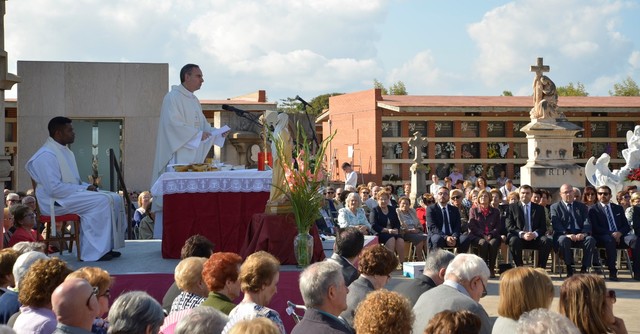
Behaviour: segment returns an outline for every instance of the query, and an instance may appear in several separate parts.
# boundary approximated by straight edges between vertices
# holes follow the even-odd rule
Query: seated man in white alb
[[[80,243],[81,259],[85,261],[105,261],[121,255],[111,249],[124,247],[124,232],[126,221],[123,199],[116,193],[100,191],[95,186],[81,181],[73,152],[66,145],[74,143],[75,137],[72,122],[69,118],[59,116],[51,119],[48,125],[49,137],[44,144],[31,158],[27,163],[26,168],[32,179],[37,183],[36,194],[42,213],[46,215],[60,215],[74,213],[79,215],[81,219]]]

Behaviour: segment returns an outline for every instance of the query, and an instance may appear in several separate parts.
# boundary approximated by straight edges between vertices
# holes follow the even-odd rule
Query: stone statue
[[[286,113],[268,112],[266,118],[266,125],[274,125],[273,138],[280,138],[284,144],[283,146],[284,158],[289,162],[292,158],[292,152],[293,144],[289,129],[288,115]],[[273,156],[272,182],[268,206],[278,206],[286,203],[287,199],[282,189],[285,189],[285,174],[283,169],[280,165],[279,158],[276,152],[275,143],[271,142],[271,148]]]
[[[603,185],[609,186],[614,194],[623,189],[625,185],[625,181],[632,169],[640,167],[640,125],[637,125],[632,132],[630,129],[627,133],[627,148],[622,151],[626,164],[619,170],[615,170],[611,171],[609,167],[610,156],[604,152],[596,161],[595,157],[591,157],[585,165],[585,175],[590,183],[597,187]],[[615,195],[611,198],[615,202]]]
[[[533,101],[534,105],[530,112],[530,119],[550,119],[554,120],[559,117],[563,117],[565,116],[557,111],[558,96],[555,83],[548,77],[542,74],[550,71],[550,67],[546,65],[543,65],[543,58],[537,58],[537,65],[531,66],[530,71],[536,73],[533,83]]]

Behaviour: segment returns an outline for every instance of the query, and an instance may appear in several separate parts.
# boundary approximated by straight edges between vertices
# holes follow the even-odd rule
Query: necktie
[[[569,226],[571,231],[574,232],[577,230],[576,222],[574,214],[572,202],[567,205],[568,206],[569,216],[570,226]]]
[[[524,212],[525,216],[525,224],[526,222],[525,230],[526,232],[530,232],[531,230],[530,213],[529,208],[529,204],[525,204],[524,206],[525,208]]]
[[[445,235],[450,235],[451,233],[450,224],[446,209],[446,207],[442,209],[443,218]]]
[[[606,213],[609,226],[611,232],[613,232],[617,231],[616,225],[614,219],[609,205],[607,205],[605,206],[606,210]]]

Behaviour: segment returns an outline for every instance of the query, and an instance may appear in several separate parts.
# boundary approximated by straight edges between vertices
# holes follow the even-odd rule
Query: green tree
[[[381,94],[384,95],[388,95],[388,91],[387,90],[382,83],[378,81],[378,80],[374,78],[373,83],[374,89],[381,89]]]
[[[610,96],[640,96],[640,89],[637,83],[629,76],[620,83],[615,83],[613,87],[613,92],[609,91]]]
[[[399,81],[393,84],[389,87],[389,91],[390,95],[407,95],[407,91],[405,85],[402,81]]]
[[[299,101],[294,98],[290,97],[286,97],[288,98],[283,99],[282,98],[278,104],[277,110],[281,112],[292,113],[298,113],[302,111],[303,110],[302,105]]]
[[[503,91],[501,96],[513,96],[513,93],[511,91],[505,90]]]
[[[559,96],[588,96],[589,94],[586,90],[584,84],[577,82],[575,86],[571,81],[567,86],[563,86],[557,87],[557,92]]]
[[[324,94],[314,97],[309,103],[312,107],[313,110],[309,110],[309,113],[314,114],[318,114],[322,113],[323,110],[329,108],[329,98],[332,96],[341,95],[345,93],[327,93],[329,94]]]

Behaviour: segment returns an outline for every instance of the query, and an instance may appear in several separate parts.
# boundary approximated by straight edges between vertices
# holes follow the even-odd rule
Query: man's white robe
[[[165,95],[162,106],[156,144],[156,152],[151,185],[153,185],[159,176],[165,172],[166,166],[170,163],[182,164],[203,163],[213,143],[221,147],[225,138],[219,135],[204,141],[201,140],[203,132],[210,132],[214,129],[207,121],[202,111],[201,104],[196,96],[182,85],[176,85]]]
[[[46,143],[36,152],[26,164],[26,168],[31,177],[37,184],[36,195],[41,212],[46,215],[51,215],[52,208],[55,215],[74,213],[79,215],[81,219],[81,229],[80,238],[81,259],[85,261],[95,261],[113,249],[124,247],[124,235],[126,227],[126,215],[122,197],[115,193],[103,191],[87,191],[88,183],[81,182],[73,152],[66,147],[49,138]]]

